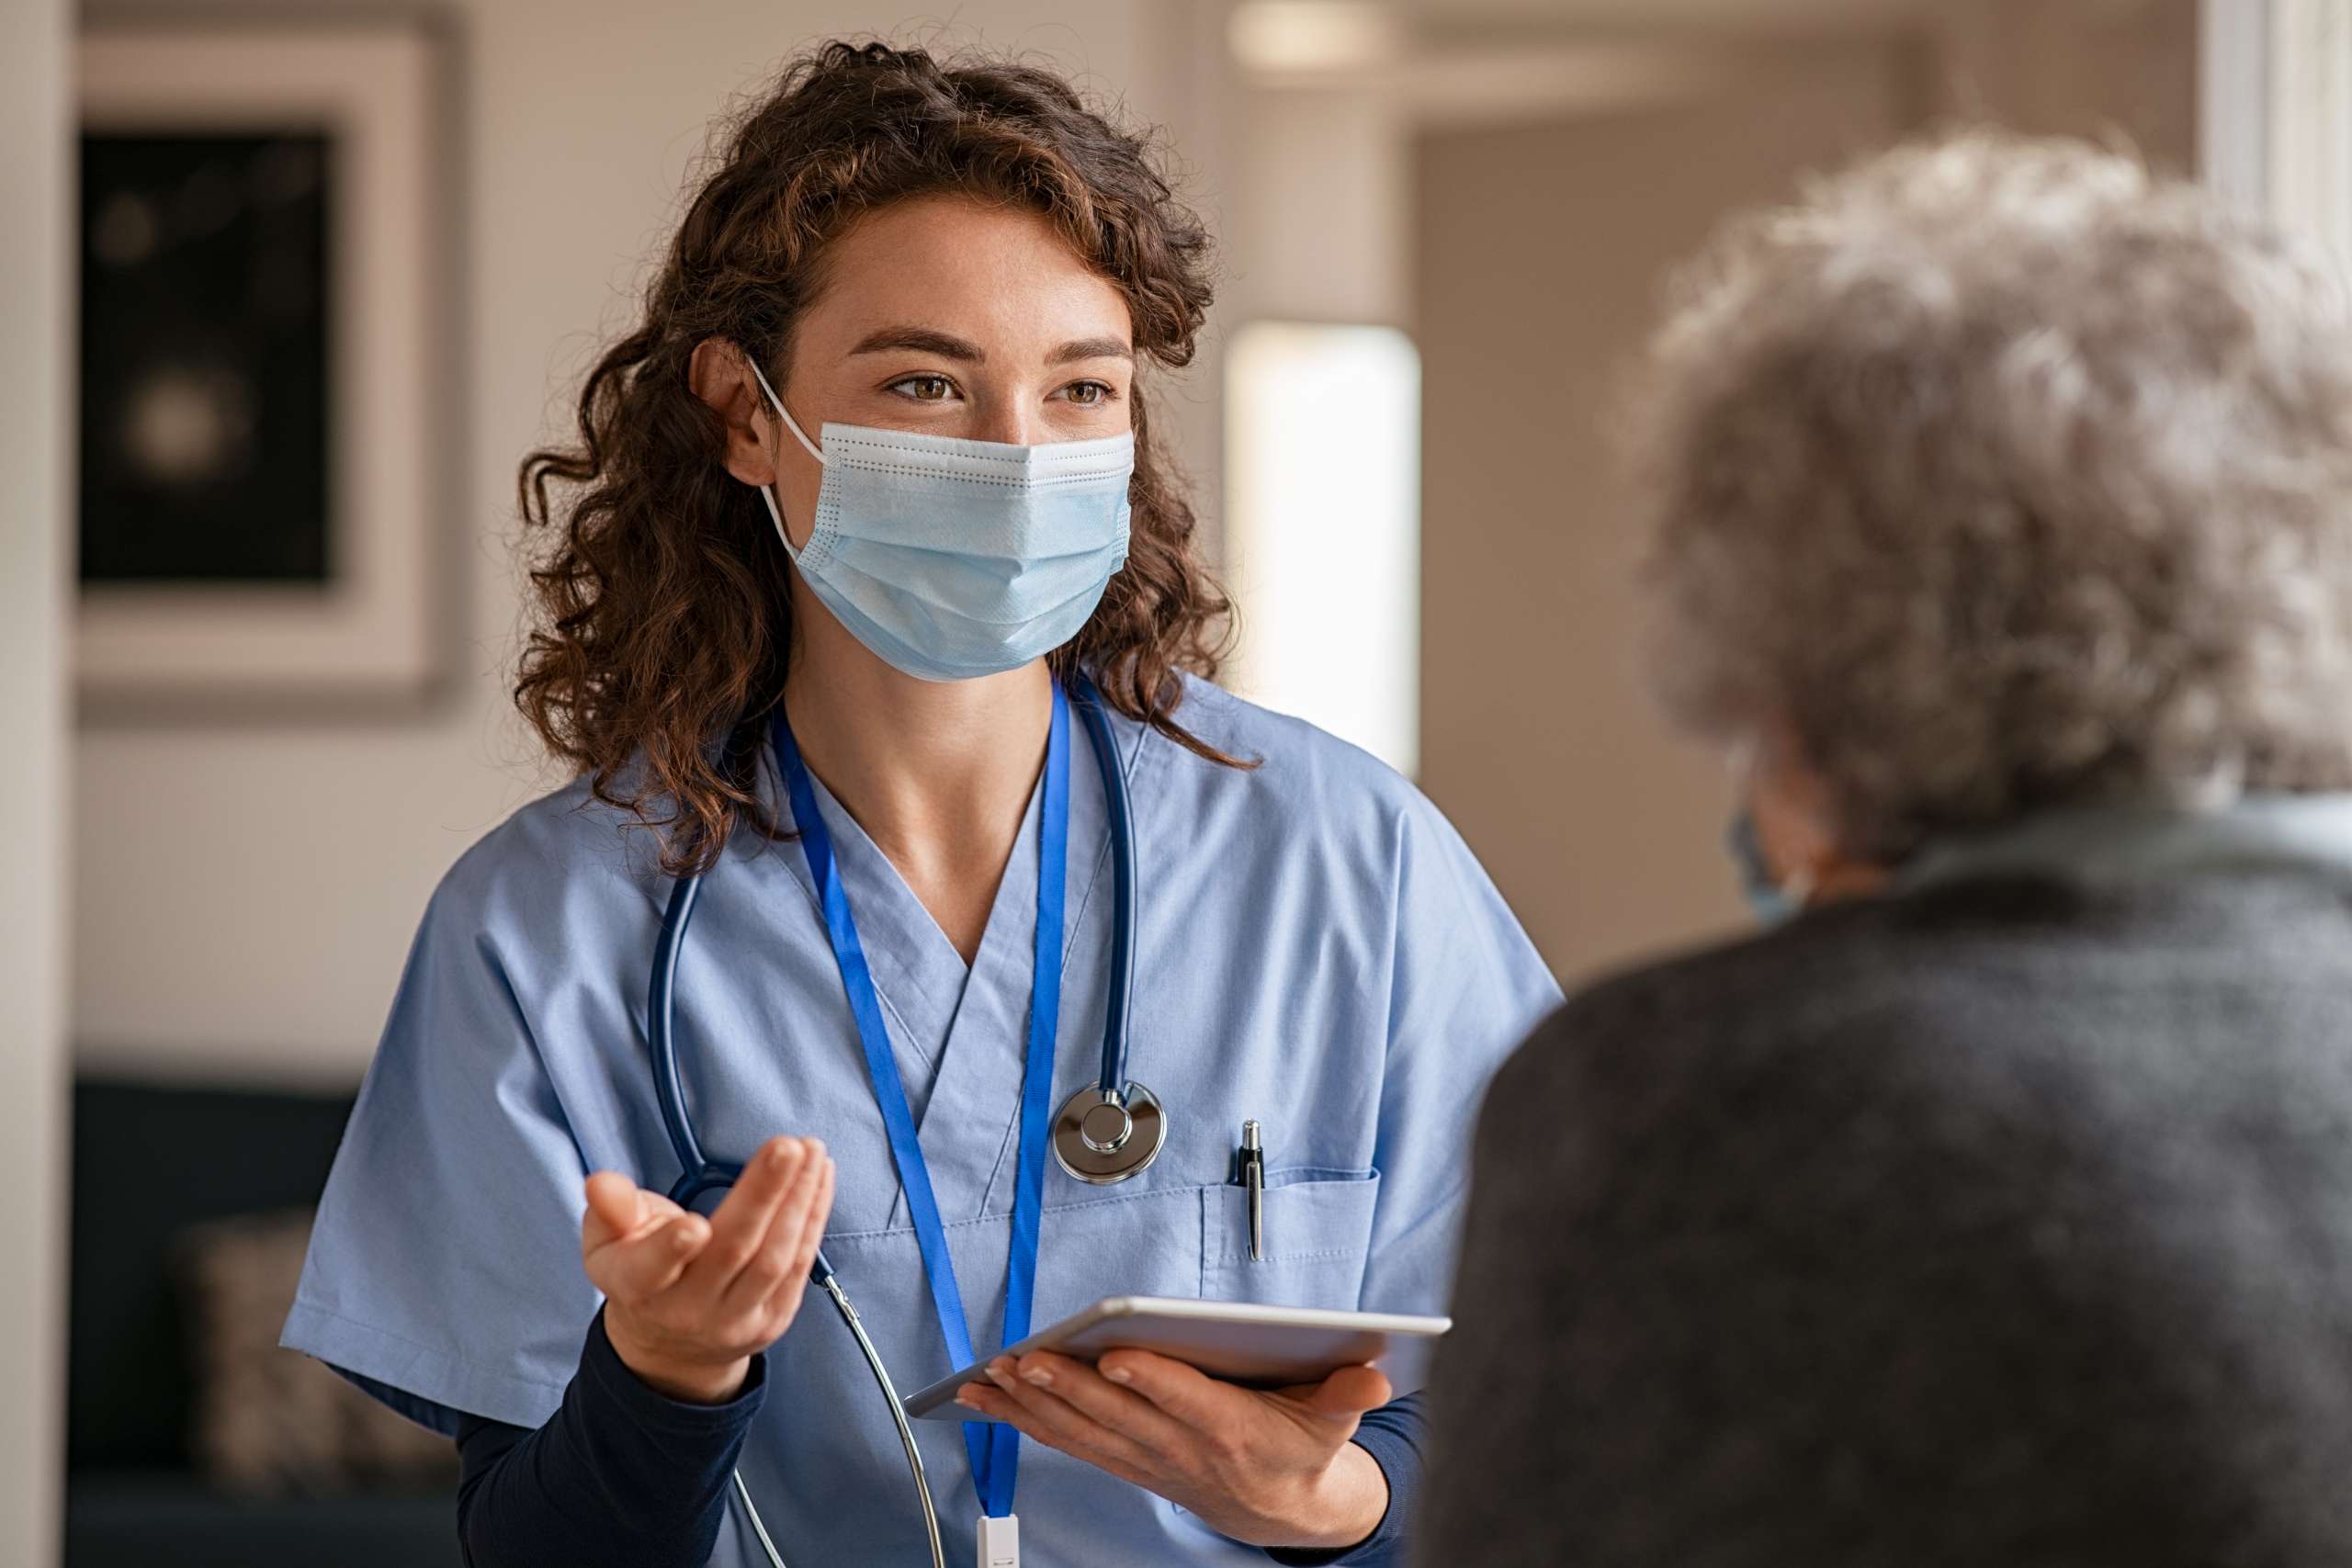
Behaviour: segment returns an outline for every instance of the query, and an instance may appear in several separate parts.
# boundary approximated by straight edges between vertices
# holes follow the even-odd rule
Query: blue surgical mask
[[[787,429],[825,469],[808,545],[792,547],[772,486],[761,490],[788,556],[814,594],[868,650],[908,675],[936,682],[970,679],[1014,670],[1065,644],[1083,626],[1128,554],[1134,436],[1027,446],[826,423],[819,445],[810,441],[752,361],[753,374]]]
[[[1725,834],[1725,849],[1737,872],[1743,894],[1760,923],[1768,927],[1782,924],[1803,911],[1804,904],[1785,888],[1764,852],[1752,811],[1742,809],[1733,818]]]

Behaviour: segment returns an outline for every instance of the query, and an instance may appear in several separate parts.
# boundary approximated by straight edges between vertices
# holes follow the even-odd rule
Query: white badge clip
[[[1018,1517],[1011,1514],[1001,1517],[980,1517],[978,1528],[977,1568],[1019,1568],[1020,1559]]]

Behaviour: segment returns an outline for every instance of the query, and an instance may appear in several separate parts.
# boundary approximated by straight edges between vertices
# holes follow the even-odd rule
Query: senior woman
[[[1664,689],[1679,718],[1744,759],[1742,849],[1773,929],[1585,989],[1528,1043],[1487,1096],[1450,1348],[1439,1369],[1426,1562],[1594,1565],[2278,1564],[2352,1562],[2352,315],[2322,262],[2262,222],[2090,147],[1974,134],[1897,152],[1731,226],[1685,279],[1655,348],[1645,448]]]

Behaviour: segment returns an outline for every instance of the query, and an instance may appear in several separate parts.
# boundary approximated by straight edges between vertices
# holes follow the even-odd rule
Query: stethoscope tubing
[[[1125,1094],[1134,985],[1137,900],[1135,829],[1127,787],[1116,744],[1100,694],[1091,681],[1080,675],[1073,682],[1074,696],[1089,732],[1101,777],[1114,845],[1114,898],[1113,952],[1098,1089],[1106,1098]]]
[[[1105,1100],[1123,1097],[1127,1082],[1125,1070],[1134,988],[1137,889],[1134,818],[1115,739],[1101,696],[1091,682],[1080,675],[1071,684],[1100,771],[1114,851],[1113,953],[1098,1086]],[[656,941],[648,989],[647,1029],[659,1112],[682,1172],[669,1196],[683,1207],[710,1190],[729,1186],[741,1176],[740,1165],[707,1158],[686,1111],[681,1066],[673,1032],[677,971],[701,884],[699,874],[674,879]],[[835,1273],[820,1247],[809,1276],[820,1286]]]
[[[1135,937],[1138,899],[1134,819],[1115,737],[1098,690],[1081,674],[1070,683],[1098,762],[1114,847],[1113,953],[1097,1091],[1114,1105],[1127,1095],[1126,1052],[1135,987]],[[741,1175],[741,1165],[709,1160],[688,1117],[673,1026],[677,973],[702,880],[699,874],[675,878],[664,908],[648,982],[647,1032],[659,1113],[682,1172],[669,1195],[683,1207],[712,1190],[730,1187]],[[914,1434],[881,1359],[866,1335],[821,1247],[811,1264],[810,1280],[826,1292],[856,1340],[888,1405],[921,1501],[933,1562],[944,1568],[939,1524]],[[772,1568],[784,1566],[739,1471],[731,1483]]]

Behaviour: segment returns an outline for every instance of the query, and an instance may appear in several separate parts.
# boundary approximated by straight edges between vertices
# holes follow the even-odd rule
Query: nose
[[[1050,439],[1041,416],[1037,397],[1026,389],[1008,389],[1004,393],[983,400],[971,438],[1009,445],[1023,446],[1039,445]]]

